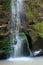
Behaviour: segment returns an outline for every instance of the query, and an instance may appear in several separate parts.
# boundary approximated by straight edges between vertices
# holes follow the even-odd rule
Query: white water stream
[[[19,56],[21,55],[22,51],[21,52],[22,46],[22,39],[19,38],[19,29],[21,24],[20,19],[20,13],[22,10],[22,0],[12,0],[11,4],[12,10],[12,20],[11,25],[12,23],[11,33],[12,33],[11,37],[13,44],[16,37],[17,43],[15,46],[14,44],[14,57]],[[14,37],[15,35],[15,39]]]

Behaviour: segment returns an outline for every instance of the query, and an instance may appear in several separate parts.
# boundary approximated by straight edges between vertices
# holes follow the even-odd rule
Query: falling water
[[[22,37],[20,40],[19,35],[19,29],[21,24],[20,19],[20,13],[22,9],[22,0],[12,0],[11,3],[11,10],[12,16],[11,27],[10,32],[11,30],[11,43],[13,43],[14,45],[13,44],[14,50],[14,57],[19,56],[20,56],[22,52],[21,53],[22,41]],[[15,38],[17,42],[15,46],[14,42],[15,42]]]
[[[19,29],[21,25],[20,18],[20,13],[22,10],[22,0],[17,0],[17,18],[16,16],[17,21],[16,32],[16,34],[17,44],[16,44],[14,53],[15,57],[18,56],[18,57],[22,55],[22,37],[20,40],[19,35]]]
[[[17,20],[16,32],[18,36],[19,32],[19,29],[21,25],[20,17],[20,13],[22,10],[22,3],[23,5],[22,0],[17,0],[17,18],[16,16]]]
[[[16,19],[17,11],[16,13],[17,9],[16,11],[17,6],[16,8],[17,4],[16,6],[16,0],[11,0],[11,25],[10,26],[12,27],[10,27],[11,39],[11,43],[15,43],[14,42],[16,38]]]

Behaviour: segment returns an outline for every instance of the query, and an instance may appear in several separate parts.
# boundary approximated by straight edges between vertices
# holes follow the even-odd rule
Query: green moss
[[[30,10],[26,13],[27,17],[29,17],[31,19],[35,18],[34,17],[34,16],[31,10]]]
[[[25,34],[26,33],[22,33],[23,37],[24,37],[24,41],[27,45],[28,47],[28,49],[30,52],[29,43]]]

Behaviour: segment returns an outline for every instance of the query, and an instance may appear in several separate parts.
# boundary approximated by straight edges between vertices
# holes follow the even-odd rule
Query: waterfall
[[[14,48],[14,57],[22,55],[21,54],[21,49],[22,43],[22,39],[19,38],[19,29],[21,25],[20,18],[20,13],[22,10],[22,0],[11,0],[11,14],[12,12],[11,16],[12,14],[11,19],[12,19],[11,24],[11,30],[10,28],[11,36],[11,44],[12,42],[14,45],[12,45]],[[16,45],[14,43],[15,42],[15,38],[17,42]]]
[[[17,19],[16,31],[17,35],[19,34],[19,29],[21,25],[20,17],[20,13],[22,10],[22,0],[17,0],[17,15],[16,19]]]
[[[11,23],[10,28],[11,38],[10,36],[11,40],[11,43],[15,43],[14,42],[16,38],[16,21],[17,9],[16,10],[17,6],[16,8],[17,4],[16,6],[16,0],[11,0],[11,21],[10,25]]]
[[[17,0],[17,15],[16,19],[17,19],[16,31],[16,35],[17,43],[15,47],[14,55],[15,57],[18,56],[18,57],[22,55],[22,37],[20,40],[19,36],[20,32],[19,34],[19,29],[21,25],[20,18],[20,13],[22,10],[22,0]]]

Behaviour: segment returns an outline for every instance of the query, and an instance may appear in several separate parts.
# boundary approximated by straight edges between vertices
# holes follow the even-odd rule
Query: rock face
[[[25,34],[28,30],[28,36],[29,34],[32,40],[32,46],[34,47],[34,51],[37,51],[38,49],[42,49],[42,53],[43,52],[43,0],[23,0],[23,9],[20,16],[21,16],[21,28],[22,28],[26,31]],[[41,41],[42,39],[42,42],[39,41]],[[40,37],[40,40],[39,39]],[[41,45],[41,46],[40,47],[40,45]],[[33,52],[33,49],[32,50]]]
[[[4,36],[6,35],[7,37],[8,33],[8,23],[10,20],[10,14],[7,8],[7,5],[9,5],[5,2],[8,2],[4,0],[0,0],[0,37],[1,35]],[[6,6],[6,7],[5,8],[5,6]]]
[[[10,39],[9,34],[8,24],[10,20],[10,7],[9,9],[10,5],[10,0],[9,1],[7,0],[0,0],[0,59],[2,59],[6,58],[10,56],[9,54],[10,48],[10,41],[9,43]]]

